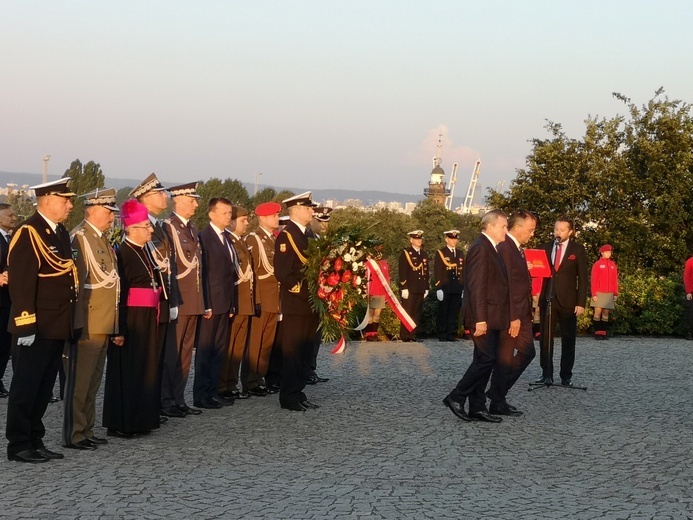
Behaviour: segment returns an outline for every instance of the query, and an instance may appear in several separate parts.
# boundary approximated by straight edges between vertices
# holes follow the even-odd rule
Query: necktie
[[[522,247],[520,247],[519,250],[523,259],[525,259],[525,255],[524,248]]]
[[[555,255],[554,260],[554,271],[558,271],[560,264],[561,260],[562,248],[562,244],[558,243],[556,247]]]

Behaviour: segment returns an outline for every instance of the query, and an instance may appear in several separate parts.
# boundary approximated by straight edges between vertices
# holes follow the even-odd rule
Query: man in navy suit
[[[465,326],[473,331],[474,352],[473,360],[463,377],[443,402],[458,417],[466,421],[474,420],[498,423],[501,417],[489,414],[486,405],[485,388],[496,362],[500,333],[509,328],[509,293],[508,278],[505,266],[496,247],[505,240],[507,229],[507,217],[501,210],[492,210],[484,215],[481,222],[482,232],[469,249],[466,261],[463,308]],[[464,403],[469,398],[469,413],[464,410]]]
[[[235,266],[235,252],[230,242],[226,228],[231,223],[232,203],[226,198],[212,198],[209,203],[209,212],[210,224],[198,234],[202,251],[202,282],[205,310],[198,327],[198,336],[193,391],[194,405],[199,408],[212,409],[233,404],[233,399],[219,396],[217,386],[224,353],[228,347],[230,319],[235,315],[236,302],[235,287],[236,275]]]
[[[553,278],[544,280],[540,297],[541,317],[541,338],[540,359],[542,370],[542,376],[536,383],[552,384],[554,371],[553,360],[554,334],[556,323],[560,323],[562,351],[560,369],[561,385],[572,386],[572,371],[574,363],[577,328],[577,318],[584,313],[587,296],[588,274],[588,264],[584,247],[574,241],[574,223],[566,217],[561,217],[556,222],[554,228],[555,241],[542,246],[550,260]],[[550,320],[547,315],[550,307]]]
[[[10,234],[17,223],[17,217],[15,212],[10,204],[0,203],[0,398],[7,398],[9,394],[2,381],[10,355],[11,349],[12,335],[7,331],[10,315],[11,303],[8,286],[7,265],[7,257],[10,239]]]
[[[509,228],[505,241],[499,243],[497,248],[506,267],[509,285],[509,313],[510,325],[509,329],[501,331],[497,361],[492,376],[488,395],[491,401],[489,411],[495,415],[519,416],[523,413],[506,402],[507,393],[534,358],[536,354],[533,342],[532,325],[533,321],[531,299],[531,279],[522,246],[528,242],[534,234],[537,223],[536,217],[530,212],[521,210],[510,215]]]

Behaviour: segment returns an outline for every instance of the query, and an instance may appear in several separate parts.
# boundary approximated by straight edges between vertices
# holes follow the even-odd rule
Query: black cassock
[[[158,367],[159,355],[157,344],[157,307],[127,306],[129,292],[131,288],[152,289],[152,284],[154,273],[150,262],[143,248],[125,240],[117,252],[118,266],[121,279],[121,290],[119,312],[120,334],[125,336],[125,344],[120,347],[111,343],[108,348],[105,389],[104,390],[104,427],[126,433],[148,432],[159,427],[159,409]]]

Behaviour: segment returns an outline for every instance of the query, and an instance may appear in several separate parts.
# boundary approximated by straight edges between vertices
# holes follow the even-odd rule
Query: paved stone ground
[[[528,393],[528,382],[540,375],[537,359],[509,395],[509,401],[526,412],[521,418],[506,418],[501,424],[465,423],[453,416],[440,402],[465,370],[473,353],[470,340],[453,344],[427,340],[422,343],[352,343],[342,356],[321,352],[319,372],[331,380],[307,389],[308,396],[322,408],[298,414],[280,410],[277,397],[254,398],[195,417],[172,419],[154,434],[134,440],[113,439],[94,453],[65,450],[66,460],[35,465],[1,461],[0,517],[16,519],[158,519],[333,519],[587,518],[636,519],[693,518],[693,476],[691,446],[693,436],[692,343],[677,339],[621,338],[603,342],[579,338],[574,382],[588,386],[588,391],[543,388]],[[60,448],[61,405],[53,404],[46,415],[48,448]],[[4,425],[6,401],[0,401],[0,421]]]

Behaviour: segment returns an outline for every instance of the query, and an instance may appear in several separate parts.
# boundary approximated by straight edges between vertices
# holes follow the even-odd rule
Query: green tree
[[[17,222],[20,223],[33,214],[35,210],[35,197],[29,196],[24,187],[23,187],[9,191],[6,201],[9,204],[11,204],[17,216]]]
[[[101,169],[100,164],[90,161],[83,165],[78,158],[71,163],[70,168],[65,171],[63,178],[70,177],[72,180],[70,186],[71,191],[79,195],[87,193],[95,189],[105,187],[105,177]],[[68,231],[71,230],[84,219],[84,204],[82,198],[76,197],[73,201],[74,206],[67,221],[64,224]]]
[[[443,232],[450,229],[458,229],[461,233],[459,247],[466,250],[473,240],[480,232],[479,217],[474,215],[461,215],[446,208],[430,200],[426,199],[418,203],[412,214],[414,228],[407,230],[420,229],[424,230],[424,247],[430,254],[445,244]]]

